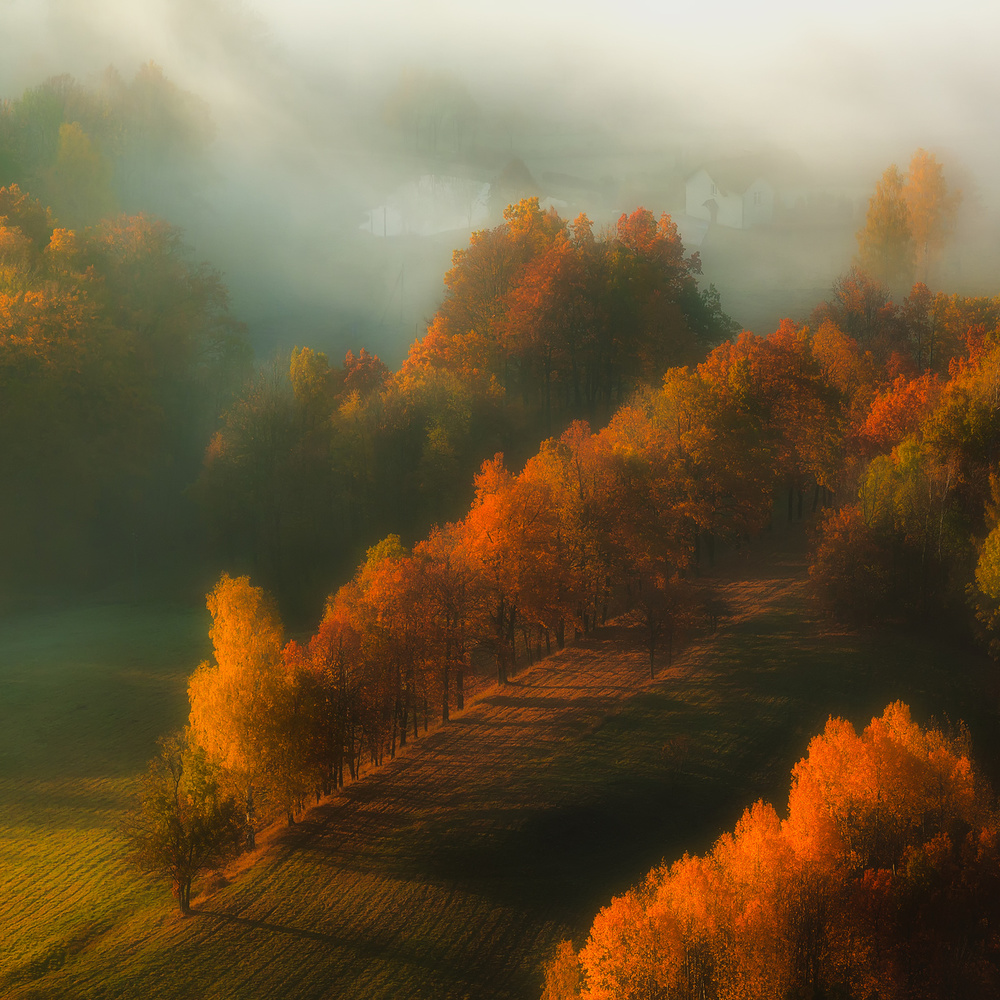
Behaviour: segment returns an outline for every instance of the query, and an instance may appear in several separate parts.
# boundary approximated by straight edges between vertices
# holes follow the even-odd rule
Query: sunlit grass
[[[134,790],[135,777],[154,750],[157,737],[184,722],[186,675],[206,649],[206,615],[192,610],[109,605],[61,612],[9,615],[0,621],[0,938],[0,987],[59,966],[129,911],[161,897],[127,867],[116,828]]]
[[[541,962],[559,937],[584,935],[596,910],[661,859],[704,850],[759,796],[783,808],[790,770],[831,712],[863,724],[896,697],[909,701],[920,719],[932,713],[967,718],[985,753],[996,745],[992,707],[970,700],[961,677],[982,662],[946,646],[892,633],[840,631],[819,620],[800,587],[791,586],[762,612],[693,645],[657,685],[628,699],[619,712],[585,711],[572,717],[554,739],[512,744],[476,774],[451,757],[451,772],[407,771],[414,780],[388,804],[361,783],[325,815],[324,825],[305,824],[294,842],[200,903],[192,920],[177,917],[165,888],[148,887],[124,867],[114,829],[119,811],[158,734],[184,718],[184,675],[202,652],[206,622],[198,615],[165,614],[151,660],[141,661],[142,629],[155,626],[157,614],[107,610],[91,634],[89,654],[75,640],[43,650],[32,662],[71,683],[54,697],[44,677],[22,669],[20,697],[23,717],[46,718],[45,698],[64,725],[51,728],[45,757],[33,760],[30,778],[15,778],[5,755],[2,781],[4,836],[13,844],[12,891],[0,901],[0,922],[17,976],[7,982],[15,998],[368,998],[484,996],[537,999]],[[466,732],[471,753],[487,717],[454,721],[449,732]],[[73,708],[84,689],[104,691],[95,717]],[[487,699],[502,708],[520,695],[513,689]],[[412,756],[433,749],[434,734],[411,750]],[[101,628],[117,635],[102,647]],[[144,720],[123,731],[125,717]]]

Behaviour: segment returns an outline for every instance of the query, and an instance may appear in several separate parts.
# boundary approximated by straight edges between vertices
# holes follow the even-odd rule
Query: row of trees
[[[438,717],[443,721],[464,704],[465,679],[476,657],[490,657],[501,684],[523,659],[539,656],[623,609],[634,609],[646,634],[651,674],[678,634],[703,617],[707,595],[694,578],[698,557],[710,558],[716,542],[737,543],[769,523],[776,488],[788,491],[788,516],[800,510],[808,486],[833,487],[837,464],[836,417],[839,397],[811,340],[789,324],[768,339],[747,334],[718,348],[697,369],[672,368],[659,389],[639,394],[598,433],[580,421],[544,444],[517,475],[506,468],[500,454],[484,463],[474,482],[475,495],[465,518],[436,528],[409,550],[393,535],[372,547],[351,581],[329,598],[319,628],[308,642],[286,642],[274,605],[245,577],[223,577],[209,598],[214,656],[191,677],[189,742],[205,751],[243,811],[247,830],[277,813],[293,817],[310,795],[330,792],[367,765],[376,765]]]
[[[992,330],[998,322],[997,299],[985,297],[968,298],[941,292],[934,293],[925,284],[917,282],[897,305],[888,288],[856,264],[835,282],[830,299],[817,306],[809,320],[814,329],[828,320],[855,341],[862,355],[870,355],[867,363],[874,366],[870,379],[876,382],[885,375],[936,373],[947,376],[952,359],[966,352],[968,332],[979,328]]]
[[[518,465],[536,449],[540,440],[580,417],[604,419],[640,385],[655,385],[669,366],[702,358],[708,346],[733,332],[715,294],[697,292],[697,257],[686,257],[673,223],[640,209],[598,239],[584,217],[570,225],[531,198],[508,208],[504,225],[474,234],[446,277],[446,298],[422,341],[415,344],[399,373],[362,351],[336,366],[307,347],[293,352],[289,372],[264,371],[229,410],[207,453],[197,492],[226,562],[245,567],[280,594],[284,607],[300,606],[357,562],[365,546],[393,531],[408,539],[421,538],[433,524],[458,518],[472,500],[472,477],[484,458],[501,450]]]
[[[930,280],[932,271],[939,261],[946,241],[951,232],[960,200],[960,192],[949,192],[942,166],[933,155],[920,148],[913,155],[905,177],[893,163],[883,174],[870,201],[864,228],[857,233],[860,262],[868,273],[894,290],[905,289],[916,279],[926,283]]]
[[[805,997],[993,997],[1000,987],[996,929],[1000,914],[1000,823],[991,797],[970,763],[966,737],[914,724],[906,706],[896,702],[859,735],[847,721],[832,718],[793,770],[786,817],[762,801],[747,810],[733,831],[722,836],[709,853],[653,869],[641,886],[615,899],[597,915],[584,948],[577,952],[565,941],[546,970],[545,1000],[614,1000]]]

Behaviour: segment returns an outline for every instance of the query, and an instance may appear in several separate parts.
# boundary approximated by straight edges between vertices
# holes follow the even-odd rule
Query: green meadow
[[[61,611],[9,614],[0,619],[0,886],[0,987],[58,967],[136,908],[160,898],[125,865],[116,829],[140,771],[153,753],[159,736],[183,724],[187,712],[186,683],[188,673],[208,651],[206,611],[183,608],[110,604]]]

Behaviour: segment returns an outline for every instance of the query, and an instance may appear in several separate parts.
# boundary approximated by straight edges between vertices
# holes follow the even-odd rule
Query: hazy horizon
[[[991,109],[999,78],[992,49],[1000,27],[1000,10],[984,3],[964,3],[946,19],[928,4],[850,2],[831,9],[780,3],[670,8],[629,0],[610,13],[597,3],[464,5],[448,0],[413,3],[389,0],[359,8],[342,4],[169,0],[132,4],[114,0],[0,0],[0,93],[10,99],[54,74],[69,73],[86,84],[111,63],[127,78],[152,59],[172,81],[206,100],[216,126],[210,181],[168,220],[183,227],[196,253],[224,271],[237,312],[249,320],[258,354],[306,342],[332,351],[367,345],[395,364],[437,304],[452,248],[465,244],[467,231],[383,247],[361,245],[355,237],[368,212],[421,174],[462,171],[486,182],[506,157],[520,157],[544,189],[546,175],[571,176],[606,193],[573,202],[604,222],[641,202],[654,211],[678,212],[678,176],[707,157],[766,150],[800,164],[817,182],[860,202],[890,161],[904,166],[918,145],[936,153],[978,220],[992,223],[1000,168],[1000,143]],[[406,72],[442,76],[465,88],[476,112],[472,130],[456,149],[432,152],[387,144],[381,109]],[[816,251],[822,264],[787,279],[793,301],[804,301],[850,258],[850,221],[840,236]],[[720,269],[707,245],[705,280],[719,283],[726,307],[747,325],[771,321],[740,292],[749,280]]]

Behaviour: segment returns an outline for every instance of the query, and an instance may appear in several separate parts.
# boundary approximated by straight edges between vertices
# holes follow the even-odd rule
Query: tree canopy
[[[547,969],[545,1000],[675,997],[876,996],[989,997],[1000,987],[995,936],[989,931],[998,918],[998,829],[996,812],[970,760],[966,738],[914,723],[906,706],[895,702],[859,734],[847,720],[831,718],[793,770],[786,817],[761,800],[746,810],[733,831],[722,835],[708,854],[654,867],[644,882],[601,909],[580,952],[564,943]]]

